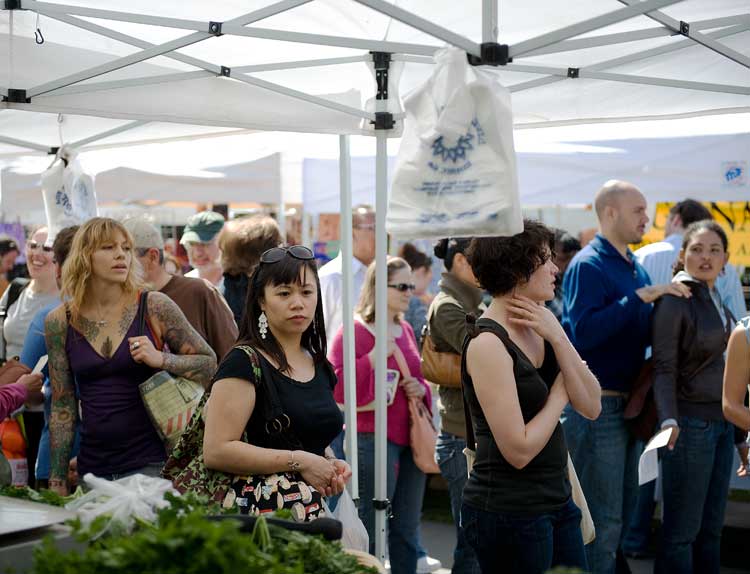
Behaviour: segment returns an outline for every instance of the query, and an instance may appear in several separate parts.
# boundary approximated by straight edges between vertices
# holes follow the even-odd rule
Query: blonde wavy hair
[[[376,263],[374,260],[368,267],[364,281],[359,301],[354,311],[367,323],[375,323],[375,309],[376,303],[375,299],[376,283]],[[401,269],[412,269],[409,265],[403,258],[399,257],[388,256],[387,263],[387,276],[389,283],[394,274]],[[397,313],[392,320],[399,321],[403,319],[403,313]]]
[[[119,232],[133,248],[134,244],[133,238],[127,229],[119,222],[111,218],[95,217],[83,224],[74,236],[69,254],[63,266],[61,295],[63,300],[68,299],[71,312],[74,317],[79,313],[89,288],[90,282],[93,276],[92,263],[92,255],[105,243],[114,239]],[[125,293],[133,293],[143,288],[140,266],[134,255],[123,287]]]

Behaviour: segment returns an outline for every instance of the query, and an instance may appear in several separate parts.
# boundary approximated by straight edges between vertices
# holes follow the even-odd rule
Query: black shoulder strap
[[[27,278],[14,278],[8,287],[8,296],[4,305],[0,305],[0,340],[2,341],[1,358],[3,363],[7,359],[6,352],[7,343],[4,337],[4,323],[7,317],[8,310],[19,298],[23,290],[27,287],[31,280]]]
[[[271,436],[283,437],[289,445],[300,448],[301,443],[291,429],[291,420],[284,410],[279,397],[273,377],[266,363],[260,355],[259,351],[248,345],[240,345],[236,347],[245,352],[252,364],[257,364],[261,374],[260,380],[257,379],[255,369],[252,369],[256,387],[262,389],[263,405],[263,415],[266,433]]]
[[[148,291],[145,290],[140,293],[139,300],[139,305],[137,314],[138,318],[138,333],[143,336],[147,335],[148,297]]]
[[[467,324],[467,335],[464,341],[462,350],[461,371],[462,372],[461,381],[465,419],[467,447],[472,450],[476,450],[476,440],[471,415],[470,407],[466,397],[464,382],[467,375],[466,366],[466,351],[471,340],[483,332],[490,332],[499,337],[507,349],[510,342],[508,333],[497,322],[487,319],[476,319],[472,314],[467,314],[466,320]],[[516,352],[511,352],[510,354],[515,364],[516,359]]]

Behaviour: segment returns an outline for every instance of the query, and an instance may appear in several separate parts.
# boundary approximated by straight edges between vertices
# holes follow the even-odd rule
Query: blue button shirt
[[[650,319],[653,306],[642,301],[634,291],[650,284],[649,275],[628,250],[626,260],[607,239],[598,235],[574,257],[565,274],[563,283],[564,303],[562,323],[571,341],[591,370],[597,377],[603,389],[628,392],[644,361],[645,351],[650,343]]]

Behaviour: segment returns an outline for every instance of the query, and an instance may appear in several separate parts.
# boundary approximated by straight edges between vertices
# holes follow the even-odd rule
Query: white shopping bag
[[[359,517],[357,509],[347,489],[345,489],[341,495],[333,512],[333,518],[342,522],[342,536],[341,543],[344,548],[361,551],[366,553],[369,552],[369,536],[365,527]]]
[[[447,47],[435,53],[436,67],[429,79],[405,98],[406,117],[403,136],[394,173],[385,228],[390,234],[412,238],[458,236],[510,236],[524,231],[518,190],[510,92],[490,73],[468,64],[465,51]]]
[[[93,179],[82,171],[80,164],[76,158],[76,152],[64,145],[58,154],[58,158],[42,175],[42,188],[48,227],[48,236],[47,243],[51,244],[60,230],[68,226],[79,225],[92,218],[97,216],[97,205]],[[67,160],[67,167],[63,160]]]

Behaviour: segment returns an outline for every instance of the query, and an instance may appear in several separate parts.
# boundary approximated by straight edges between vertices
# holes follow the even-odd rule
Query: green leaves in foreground
[[[128,536],[107,535],[89,544],[83,552],[60,552],[48,538],[36,549],[33,574],[126,574],[137,573],[182,574],[226,573],[261,574],[345,574],[376,571],[358,565],[356,558],[345,553],[338,544],[270,525],[264,520],[259,520],[252,534],[239,532],[239,523],[232,520],[210,521],[205,518],[207,511],[206,501],[194,496],[177,497],[167,494],[170,506],[159,511],[156,524],[140,523],[135,532]],[[77,525],[78,534],[85,536],[92,534]]]

